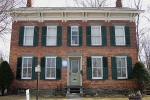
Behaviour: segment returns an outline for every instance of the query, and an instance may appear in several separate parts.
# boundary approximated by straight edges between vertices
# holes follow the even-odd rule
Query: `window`
[[[57,45],[57,41],[56,43],[57,39],[57,26],[48,26],[47,29],[47,37],[46,42],[47,44],[45,45],[50,46],[52,46],[55,45],[53,46]]]
[[[22,64],[22,79],[31,79],[32,75],[32,57],[23,57]]]
[[[127,78],[127,64],[126,57],[116,57],[117,67],[117,75],[118,79],[123,79]]]
[[[124,26],[115,26],[115,33],[116,41],[116,45],[125,45],[126,41],[125,43],[125,33]]]
[[[103,71],[103,67],[102,64],[103,66],[102,61],[102,57],[92,57],[92,79],[102,79],[103,75],[102,77],[103,73],[102,75]]]
[[[78,26],[71,26],[71,45],[79,45],[79,33]]]
[[[101,32],[101,26],[91,26],[91,37],[92,45],[102,45],[102,41]]]
[[[34,26],[26,26],[24,32],[25,30],[24,35],[24,45],[33,45],[33,40],[34,30]]]
[[[46,79],[56,79],[56,57],[46,57],[46,68],[45,66],[46,70],[45,73],[46,71],[45,75]]]

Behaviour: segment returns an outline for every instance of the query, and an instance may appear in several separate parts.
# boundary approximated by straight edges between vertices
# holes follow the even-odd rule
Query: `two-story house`
[[[39,64],[41,68],[39,83],[39,89],[52,89],[57,88],[57,85],[61,84],[63,88],[68,87],[72,87],[76,86],[94,89],[123,89],[136,88],[137,86],[136,81],[131,78],[132,70],[133,66],[138,60],[138,54],[137,49],[136,36],[135,17],[140,13],[145,11],[130,8],[122,7],[121,0],[116,0],[116,7],[32,7],[31,3],[27,4],[29,6],[25,7],[12,9],[12,13],[11,14],[14,20],[12,24],[12,31],[10,53],[10,65],[13,71],[16,78],[12,86],[13,87],[22,87],[32,89],[36,89],[36,82],[37,76],[35,72],[35,67]]]

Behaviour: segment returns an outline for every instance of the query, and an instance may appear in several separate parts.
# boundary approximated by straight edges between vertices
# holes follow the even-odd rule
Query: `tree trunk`
[[[5,88],[2,88],[1,91],[3,97],[4,95]]]

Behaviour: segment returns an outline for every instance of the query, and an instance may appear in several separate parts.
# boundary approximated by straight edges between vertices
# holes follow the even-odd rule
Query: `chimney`
[[[32,7],[32,0],[27,0],[26,8],[27,7]]]
[[[122,0],[116,0],[116,7],[122,7]]]

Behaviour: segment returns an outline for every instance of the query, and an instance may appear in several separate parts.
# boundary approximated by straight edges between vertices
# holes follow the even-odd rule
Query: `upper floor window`
[[[43,26],[42,29],[42,38],[41,45],[44,46],[58,46],[62,45],[62,26]]]
[[[71,26],[71,45],[79,45],[79,31],[78,26]]]
[[[57,26],[48,26],[47,29],[47,34],[46,45],[49,46],[53,46],[54,44],[54,47],[57,43]]]
[[[125,45],[126,41],[125,43],[125,33],[124,26],[115,26],[115,35],[116,41],[116,45]]]
[[[31,46],[30,45],[32,46],[33,44],[34,30],[34,26],[25,26],[24,35],[24,45],[29,46],[27,45]]]
[[[92,45],[102,45],[102,41],[101,32],[101,26],[91,26],[91,37]]]
[[[113,46],[129,46],[130,44],[130,28],[127,26],[110,26],[110,44]]]
[[[103,46],[107,45],[107,41],[106,30],[106,26],[87,26],[86,29],[86,44],[89,46]]]
[[[18,45],[21,46],[37,46],[38,44],[38,40],[39,36],[38,38],[39,34],[39,27],[35,26],[21,26],[19,32],[19,38]]]
[[[67,45],[70,46],[81,46],[82,44],[82,26],[68,26],[67,29]]]

